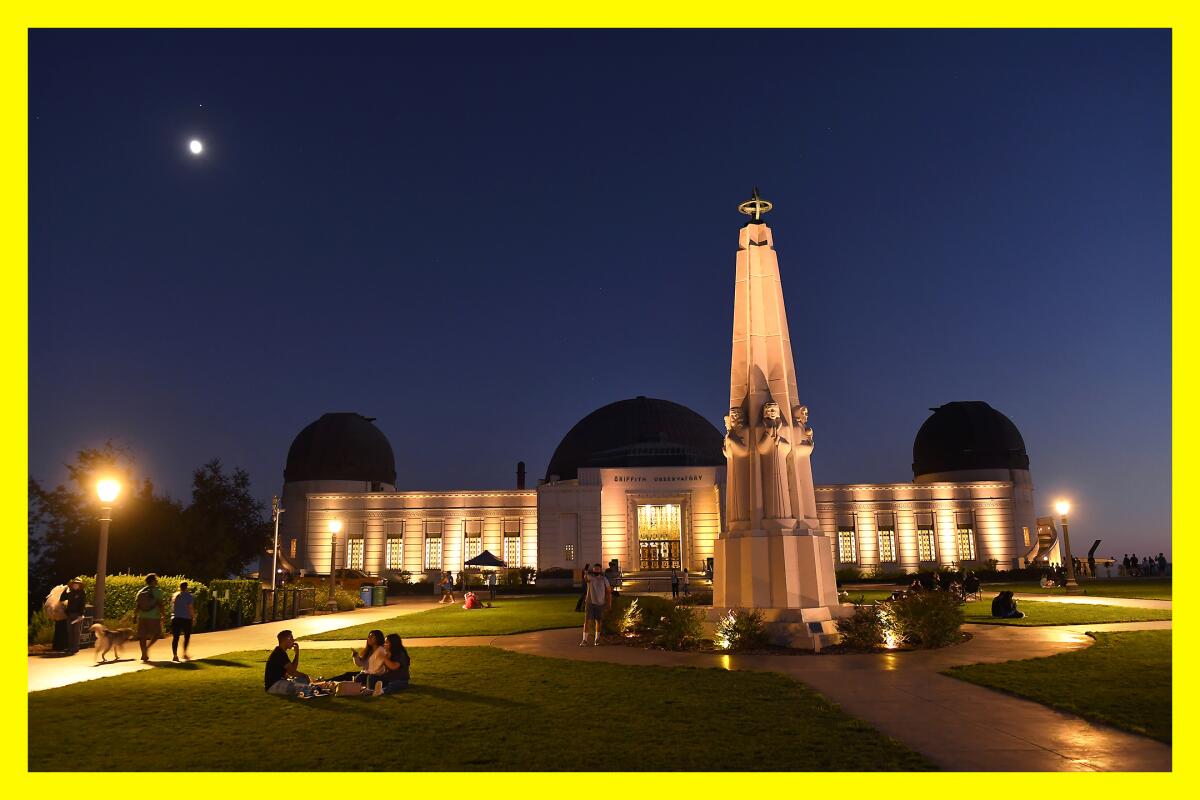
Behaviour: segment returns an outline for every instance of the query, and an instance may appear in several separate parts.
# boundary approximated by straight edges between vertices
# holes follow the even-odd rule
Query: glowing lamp
[[[1070,502],[1066,500],[1058,500],[1055,504],[1056,511],[1061,515],[1064,516],[1068,514],[1070,510]]]
[[[342,525],[341,521],[337,519],[331,519],[328,523],[328,528],[331,533],[335,534],[341,531]]]
[[[113,479],[102,479],[97,484],[97,495],[102,502],[107,504],[113,502],[120,495],[121,486],[119,482]]]

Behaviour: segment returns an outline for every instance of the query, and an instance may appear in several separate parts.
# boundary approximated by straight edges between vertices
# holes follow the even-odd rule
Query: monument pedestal
[[[724,533],[715,543],[715,563],[721,566],[714,576],[714,599],[709,621],[715,623],[733,609],[756,609],[763,614],[772,643],[785,646],[817,649],[837,642],[836,620],[851,613],[839,604],[829,539],[822,534],[801,529],[797,531],[750,530]]]

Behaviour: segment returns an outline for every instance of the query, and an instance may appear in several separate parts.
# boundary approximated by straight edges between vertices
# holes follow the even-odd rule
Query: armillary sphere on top
[[[739,212],[753,217],[756,221],[761,219],[762,215],[772,210],[773,204],[769,201],[761,199],[757,187],[755,187],[752,194],[752,198],[739,204],[738,209]]]

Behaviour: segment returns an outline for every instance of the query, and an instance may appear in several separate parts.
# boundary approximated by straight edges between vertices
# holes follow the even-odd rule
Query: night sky
[[[292,32],[33,31],[30,36],[30,472],[56,484],[75,450],[111,439],[131,446],[145,475],[174,496],[187,498],[192,469],[214,457],[248,470],[261,499],[279,491],[286,452],[296,432],[328,410],[372,415],[395,447],[399,489],[499,488],[514,485],[515,461],[526,460],[532,485],[565,431],[595,407],[638,394],[674,400],[720,424],[727,400],[737,206],[756,184],[770,201],[799,382],[816,434],[813,469],[817,483],[911,480],[912,439],[933,405],[982,399],[1008,415],[1024,434],[1041,514],[1061,492],[1075,500],[1071,529],[1077,552],[1104,538],[1099,554],[1170,552],[1170,35],[1168,31]],[[202,157],[188,154],[189,138],[204,140]]]

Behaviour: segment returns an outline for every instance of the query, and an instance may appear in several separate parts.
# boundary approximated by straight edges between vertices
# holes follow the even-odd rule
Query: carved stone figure
[[[764,517],[770,519],[785,519],[793,517],[788,482],[787,459],[791,446],[788,436],[790,427],[783,418],[777,403],[768,400],[762,407],[762,427],[757,444],[757,451],[760,457]]]
[[[741,407],[732,407],[725,418],[726,432],[723,447],[723,452],[727,459],[727,506],[726,513],[729,522],[744,522],[750,519],[750,510],[747,503],[750,462],[750,448],[745,439],[745,422]]]
[[[793,453],[799,457],[809,455],[813,448],[813,429],[807,426],[809,415],[807,406],[798,405],[793,408],[793,425],[795,432],[794,438],[797,440],[793,448]]]

